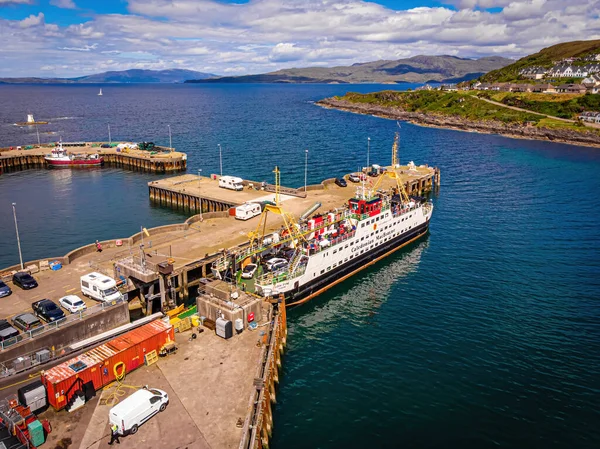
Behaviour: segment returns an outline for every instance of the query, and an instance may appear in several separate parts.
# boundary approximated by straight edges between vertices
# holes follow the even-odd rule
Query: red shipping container
[[[64,408],[75,393],[84,383],[92,382],[96,391],[115,380],[114,367],[122,361],[128,373],[145,363],[145,355],[153,350],[159,351],[162,346],[168,342],[174,341],[174,330],[171,325],[160,320],[155,320],[65,362],[41,373],[41,380],[47,390],[48,402],[57,410]],[[120,365],[117,369],[120,375],[123,369]]]

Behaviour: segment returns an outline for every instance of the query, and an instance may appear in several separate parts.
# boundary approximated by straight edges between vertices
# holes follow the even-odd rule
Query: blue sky
[[[0,53],[3,63],[0,67],[0,76],[73,76],[129,68],[185,68],[220,74],[238,74],[261,73],[293,67],[346,65],[380,59],[399,59],[421,54],[448,54],[464,57],[499,55],[516,58],[560,42],[583,39],[600,39],[599,0],[396,0],[49,0],[0,0]]]

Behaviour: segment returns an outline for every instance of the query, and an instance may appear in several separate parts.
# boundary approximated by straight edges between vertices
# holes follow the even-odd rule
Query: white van
[[[228,176],[223,176],[219,178],[219,187],[220,187],[232,190],[239,191],[243,190],[243,179],[238,177]]]
[[[261,214],[261,209],[260,204],[256,203],[245,203],[235,208],[235,218],[241,220],[247,220]]]
[[[109,414],[110,425],[117,425],[119,435],[136,434],[139,427],[157,413],[165,410],[169,401],[167,393],[158,389],[145,387],[137,391],[110,409]]]
[[[84,296],[86,296],[96,300],[107,302],[119,299],[121,298],[121,294],[118,290],[115,280],[105,275],[95,272],[93,272],[80,277],[81,290]]]

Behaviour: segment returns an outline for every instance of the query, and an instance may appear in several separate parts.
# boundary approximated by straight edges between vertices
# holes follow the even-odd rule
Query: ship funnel
[[[27,123],[33,123],[35,122],[33,114],[27,114]]]
[[[315,204],[308,209],[300,216],[300,220],[303,221],[305,221],[311,215],[319,208],[323,205],[319,202],[316,202]]]

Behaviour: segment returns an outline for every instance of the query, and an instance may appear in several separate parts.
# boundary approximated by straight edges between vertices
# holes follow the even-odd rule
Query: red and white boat
[[[51,155],[46,155],[45,159],[50,166],[57,167],[69,167],[73,166],[78,167],[82,167],[101,166],[104,161],[103,157],[98,154],[68,154],[66,150],[62,147],[62,142],[59,142],[52,151]]]

